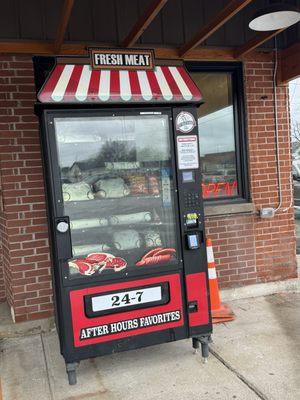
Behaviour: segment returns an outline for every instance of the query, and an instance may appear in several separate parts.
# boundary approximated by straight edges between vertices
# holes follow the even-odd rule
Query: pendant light
[[[287,28],[290,26],[295,24],[300,21],[300,14],[299,9],[294,5],[276,2],[258,11],[253,17],[249,24],[249,28],[255,31],[270,31]]]

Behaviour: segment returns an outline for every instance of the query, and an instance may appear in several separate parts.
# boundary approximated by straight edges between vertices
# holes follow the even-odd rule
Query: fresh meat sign
[[[107,50],[90,48],[91,65],[93,69],[101,69],[134,70],[150,70],[154,68],[154,55],[152,50]]]

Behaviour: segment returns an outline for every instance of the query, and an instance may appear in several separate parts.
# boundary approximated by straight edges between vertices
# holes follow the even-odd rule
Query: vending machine
[[[34,57],[35,75],[37,90],[36,112],[40,118],[50,233],[51,237],[53,284],[56,322],[62,354],[65,360],[69,383],[76,384],[76,366],[83,359],[192,337],[194,348],[202,347],[202,356],[208,357],[208,344],[212,330],[210,311],[205,241],[197,117],[197,107],[202,101],[201,93],[182,65],[160,64],[147,66],[146,55],[138,51],[137,56],[125,58],[125,54],[134,55],[134,50],[121,52],[122,57],[112,57],[117,54],[99,51],[91,63],[87,58],[65,58]],[[120,63],[117,67],[111,64],[114,60]]]

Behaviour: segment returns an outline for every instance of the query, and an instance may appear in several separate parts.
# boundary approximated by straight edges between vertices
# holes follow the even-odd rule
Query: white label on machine
[[[188,135],[184,136],[178,136],[177,139],[178,162],[179,170],[186,169],[194,169],[199,168],[198,144],[198,139],[196,135]]]
[[[161,285],[157,287],[143,288],[136,290],[127,291],[94,297],[92,299],[92,308],[93,312],[95,312],[123,307],[140,304],[148,303],[162,300],[162,290]]]

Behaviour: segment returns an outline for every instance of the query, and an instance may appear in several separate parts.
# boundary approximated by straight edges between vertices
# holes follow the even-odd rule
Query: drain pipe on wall
[[[286,100],[287,98],[286,105],[287,125],[287,129],[289,136],[289,142],[290,152],[291,150],[291,141],[290,122],[291,114],[290,114],[289,95],[289,87],[290,86],[286,85]],[[294,206],[294,199],[293,180],[293,176],[291,172],[289,177],[290,177],[289,181],[290,187],[290,203],[287,207],[282,210],[282,212],[286,212],[291,208]]]
[[[274,110],[275,132],[276,153],[277,169],[278,190],[278,194],[279,202],[277,208],[274,210],[275,214],[278,212],[282,205],[282,198],[281,177],[280,158],[279,149],[279,145],[278,122],[278,113],[277,90],[277,79],[276,81],[278,66],[278,55],[277,40],[276,35],[274,39],[275,45],[275,61],[274,68],[273,81],[274,103]]]
[[[273,93],[274,113],[275,135],[276,161],[277,167],[277,171],[278,193],[278,204],[276,208],[268,207],[264,207],[260,209],[259,214],[261,218],[273,218],[280,209],[282,205],[282,198],[281,177],[280,158],[279,149],[279,145],[278,122],[278,115],[277,92],[277,84],[276,79],[278,67],[278,55],[277,40],[276,35],[274,39],[275,41],[275,47],[274,51],[275,57],[274,63],[273,82]]]

